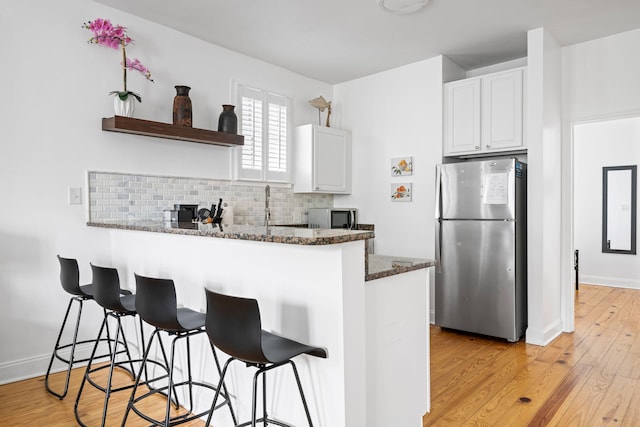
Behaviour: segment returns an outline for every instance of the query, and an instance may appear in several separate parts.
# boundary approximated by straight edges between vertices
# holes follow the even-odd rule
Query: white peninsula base
[[[202,311],[206,309],[204,287],[227,294],[256,298],[261,308],[263,328],[299,341],[327,348],[328,359],[301,356],[296,360],[314,425],[328,427],[360,427],[422,426],[422,415],[429,410],[429,377],[428,268],[365,282],[364,240],[325,245],[300,245],[111,229],[111,260],[106,260],[119,269],[123,287],[135,289],[134,274],[174,279],[179,304]],[[288,368],[281,368],[268,374],[269,415],[298,426],[307,425],[293,376]],[[251,389],[253,370],[234,363],[228,385],[240,422],[250,418]],[[213,383],[218,379],[208,342],[204,333],[193,341],[194,377]],[[220,427],[232,425],[228,410],[215,412],[213,426]],[[209,396],[201,395],[197,407],[206,408],[211,402]],[[219,353],[222,364],[227,356]]]

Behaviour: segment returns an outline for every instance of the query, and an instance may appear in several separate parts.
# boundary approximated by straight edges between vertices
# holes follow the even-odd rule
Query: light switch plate
[[[71,205],[78,205],[82,204],[82,189],[78,187],[69,187],[68,190],[68,203]]]

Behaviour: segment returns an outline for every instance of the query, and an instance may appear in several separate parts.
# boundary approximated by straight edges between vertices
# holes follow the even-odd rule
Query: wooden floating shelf
[[[113,116],[115,117],[102,118],[102,131],[118,132],[169,139],[179,140],[214,145],[230,147],[244,145],[244,137],[239,135],[176,125],[120,116]]]

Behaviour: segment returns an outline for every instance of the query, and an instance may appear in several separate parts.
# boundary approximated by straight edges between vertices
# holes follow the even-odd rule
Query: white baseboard
[[[544,329],[533,328],[529,325],[526,331],[526,343],[535,345],[544,346],[548,345],[552,341],[562,333],[562,323],[559,318]]]
[[[590,275],[580,275],[579,279],[580,283],[596,285],[613,287],[631,289],[640,289],[640,281],[626,278],[610,277]]]
[[[0,364],[0,385],[37,377],[45,375],[52,354],[46,354],[4,363]],[[76,346],[76,358],[81,359],[87,358],[91,355],[92,345],[88,344],[84,344]],[[61,360],[55,359],[52,368],[52,372],[60,372],[66,370],[66,366]],[[87,364],[82,364],[76,363],[73,367],[79,367]]]

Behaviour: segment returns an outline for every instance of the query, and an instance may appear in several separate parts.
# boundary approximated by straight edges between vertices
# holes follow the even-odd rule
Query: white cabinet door
[[[523,147],[523,70],[517,70],[488,76],[482,79],[482,136],[483,150],[517,149]]]
[[[306,125],[296,128],[295,150],[296,152],[294,192],[299,193],[315,193],[350,194],[351,190],[351,136],[349,131],[313,125]]]
[[[495,152],[519,150],[526,148],[524,136],[523,92],[525,73],[524,69],[517,69],[448,83],[444,85],[444,136],[443,151],[445,156],[479,155]]]
[[[481,79],[467,79],[467,80],[450,83],[445,85],[445,123],[444,132],[445,140],[444,149],[445,155],[449,155],[472,152],[481,149]]]
[[[350,191],[350,177],[351,149],[348,135],[342,131],[337,131],[331,128],[315,127],[314,132],[314,190],[319,191],[345,193]]]

